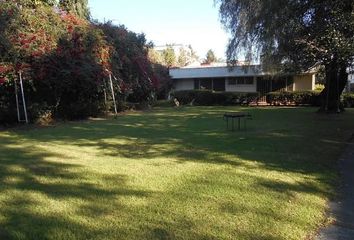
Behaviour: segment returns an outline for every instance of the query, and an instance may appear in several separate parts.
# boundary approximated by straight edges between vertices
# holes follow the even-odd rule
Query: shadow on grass
[[[221,114],[226,110],[215,110],[215,108],[204,108],[204,110],[184,109],[173,112],[164,110],[150,113],[124,116],[116,120],[72,123],[52,128],[29,131],[15,131],[16,138],[5,138],[0,147],[0,191],[3,195],[8,190],[15,190],[48,196],[55,200],[68,199],[77,199],[80,203],[75,214],[84,218],[92,218],[112,212],[113,205],[125,213],[124,207],[116,199],[120,196],[149,197],[152,193],[127,187],[127,176],[121,175],[105,176],[96,172],[89,172],[79,165],[46,161],[50,157],[68,157],[42,151],[35,146],[13,147],[21,144],[21,139],[43,144],[64,144],[98,149],[102,155],[113,157],[122,157],[135,161],[147,161],[157,158],[173,158],[180,164],[191,162],[203,164],[223,165],[229,167],[244,167],[251,171],[253,166],[275,171],[313,175],[315,180],[331,185],[334,159],[329,156],[325,159],[318,159],[318,155],[325,156],[324,150],[330,153],[338,151],[342,143],[332,135],[337,131],[329,129],[331,122],[320,123],[322,128],[328,128],[328,132],[320,133],[317,118],[295,109],[286,110],[258,109],[248,110],[255,116],[255,120],[249,122],[247,130],[236,132],[227,132]],[[106,230],[94,230],[61,215],[48,216],[39,214],[30,208],[41,204],[35,199],[23,199],[17,196],[5,200],[7,208],[1,209],[0,232],[10,238],[38,239],[38,233],[45,239],[46,234],[52,234],[58,229],[68,228],[67,235],[70,240],[70,228],[83,235],[75,237],[85,239],[102,234],[106,231],[112,231],[108,226]],[[266,181],[262,178],[254,183],[272,192],[286,193],[302,192],[330,196],[330,190],[306,183],[297,183],[291,184],[278,181]],[[151,234],[150,239],[176,239],[175,227],[188,228],[192,231],[194,221],[184,218],[171,223],[167,223],[154,227],[150,225],[146,231]],[[282,239],[269,235],[244,232],[238,234],[250,239]],[[217,239],[216,236],[193,233],[194,239]],[[232,206],[226,204],[220,208],[220,212],[227,211],[231,214],[237,214]],[[90,182],[90,179],[97,179],[112,187],[100,187],[100,184]],[[116,201],[111,205],[98,203],[103,200]],[[124,236],[125,230],[115,229],[118,235]],[[46,225],[46,232],[40,227],[36,232],[36,226]],[[211,184],[199,179],[200,184]],[[262,209],[254,209],[262,215]],[[47,181],[42,181],[43,176]]]
[[[54,143],[61,143],[66,142],[72,145],[94,147],[100,149],[102,154],[109,156],[120,156],[131,159],[152,159],[156,157],[175,157],[182,163],[186,161],[194,161],[203,163],[226,164],[236,166],[241,163],[226,156],[236,156],[241,159],[259,162],[266,168],[291,172],[314,173],[333,167],[334,161],[326,159],[319,159],[314,155],[324,148],[329,151],[338,149],[343,143],[339,141],[335,142],[332,135],[337,129],[328,129],[328,133],[324,133],[322,129],[318,130],[319,126],[313,113],[302,112],[296,109],[253,109],[247,110],[256,116],[254,120],[249,122],[246,130],[231,132],[225,130],[225,124],[222,119],[222,114],[225,110],[218,111],[213,108],[206,108],[202,111],[192,110],[180,110],[176,112],[162,112],[133,115],[121,117],[116,120],[80,123],[34,132],[17,132],[19,136],[36,141]],[[325,128],[331,126],[331,121],[323,124]],[[124,143],[113,141],[116,139],[124,139]],[[322,131],[322,135],[315,135]],[[312,143],[306,143],[309,139]]]
[[[89,172],[79,165],[53,162],[45,160],[49,157],[66,157],[61,155],[46,152],[42,152],[34,146],[23,146],[22,140],[8,137],[2,138],[0,148],[0,204],[5,207],[0,208],[0,239],[4,240],[9,239],[92,239],[96,236],[105,235],[105,230],[96,230],[80,221],[75,221],[75,218],[85,218],[94,219],[113,210],[120,210],[125,211],[125,207],[116,200],[123,196],[148,197],[152,192],[141,190],[136,190],[126,185],[126,175],[105,175],[94,172]],[[78,210],[57,208],[56,203],[68,201],[79,209]],[[50,213],[41,211],[41,206],[48,208],[47,204],[53,205],[49,209]],[[115,228],[118,237],[120,229]],[[91,183],[93,178],[99,183]],[[104,182],[104,188],[99,182]],[[124,235],[123,229],[120,234]],[[112,231],[108,227],[107,231]],[[71,217],[74,213],[75,217]]]

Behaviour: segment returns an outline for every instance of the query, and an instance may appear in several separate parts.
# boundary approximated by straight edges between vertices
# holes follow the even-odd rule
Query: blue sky
[[[218,8],[214,4],[214,0],[89,0],[92,17],[101,21],[113,20],[114,24],[123,24],[129,29],[136,32],[144,32],[148,40],[153,41],[155,45],[163,45],[167,43],[171,43],[191,45],[196,50],[200,57],[204,58],[208,49],[213,49],[217,56],[221,58],[225,58],[225,51],[228,40],[228,36],[219,20]]]

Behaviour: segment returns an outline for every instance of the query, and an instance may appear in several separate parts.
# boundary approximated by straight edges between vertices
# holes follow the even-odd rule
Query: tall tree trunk
[[[320,112],[340,112],[344,110],[344,109],[340,101],[340,97],[348,81],[347,64],[341,64],[334,60],[329,64],[325,66],[326,83],[325,87],[320,96],[321,100],[321,105]]]

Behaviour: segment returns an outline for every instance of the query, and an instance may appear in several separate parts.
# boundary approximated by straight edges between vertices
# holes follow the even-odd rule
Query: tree
[[[191,62],[199,61],[199,57],[190,44],[188,47],[190,51],[189,52],[189,58]]]
[[[186,50],[182,47],[179,50],[178,62],[178,66],[181,67],[183,67],[187,65],[188,63],[188,54]]]
[[[150,48],[148,54],[149,60],[153,63],[158,64],[162,64],[163,66],[163,61],[161,53],[157,51],[153,48]]]
[[[172,46],[169,46],[163,51],[162,56],[163,54],[163,59],[165,63],[165,64],[167,67],[171,67],[176,66],[176,55],[174,49],[173,50]]]
[[[322,101],[322,110],[329,111],[339,111],[339,99],[347,81],[348,75],[345,71],[353,59],[354,51],[354,42],[353,38],[354,32],[354,2],[350,0],[309,0],[299,1],[287,0],[281,1],[275,0],[259,1],[237,0],[216,0],[220,5],[221,22],[230,30],[231,37],[227,53],[228,61],[236,60],[239,54],[247,52],[255,57],[259,57],[266,67],[279,71],[292,71],[297,72],[306,71],[316,65],[323,65],[325,69],[326,86],[321,95]]]
[[[88,6],[88,0],[59,0],[59,6],[64,10],[74,14],[82,18],[89,19],[90,17],[90,12]]]
[[[135,102],[142,102],[152,100],[152,97],[160,87],[161,75],[163,74],[158,74],[154,71],[153,64],[149,58],[149,53],[153,54],[151,50],[152,46],[150,42],[147,41],[144,34],[138,34],[127,29],[124,25],[116,26],[109,22],[97,25],[104,33],[108,42],[110,43],[113,48],[114,52],[111,62],[112,62],[112,73],[120,79],[119,92],[122,98],[126,98],[130,101]]]
[[[204,63],[211,64],[209,63],[217,62],[217,56],[216,58],[215,54],[211,48],[210,51],[209,49],[206,55],[206,60],[205,58]]]
[[[110,51],[102,32],[91,25],[89,21],[72,14],[59,11],[43,1],[35,2],[35,5],[29,4],[34,1],[23,1],[17,0],[21,2],[11,1],[0,4],[0,78],[6,80],[0,86],[0,122],[16,121],[15,101],[13,97],[14,91],[14,82],[20,72],[24,75],[23,82],[28,105],[29,115],[32,120],[48,110],[54,116],[67,119],[80,118],[94,115],[100,111],[103,100],[102,81],[105,66],[109,65]]]

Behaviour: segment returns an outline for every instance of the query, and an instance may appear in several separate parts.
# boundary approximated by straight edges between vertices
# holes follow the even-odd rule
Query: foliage
[[[173,107],[175,106],[175,102],[172,100],[159,100],[155,102],[154,101],[153,107],[163,107],[161,108],[169,107]]]
[[[198,61],[199,61],[199,57],[191,45],[188,46],[189,50],[189,58],[191,63]]]
[[[343,98],[342,100],[345,107],[352,108],[354,108],[354,93],[346,93],[344,94],[343,94],[342,98]]]
[[[147,42],[144,34],[138,34],[127,29],[123,25],[119,26],[114,26],[110,22],[103,24],[99,24],[98,26],[104,33],[108,41],[113,47],[114,51],[112,61],[112,73],[120,79],[117,89],[120,93],[121,97],[133,102],[150,101],[154,99],[154,93],[160,88],[160,80],[164,82],[163,78],[169,76],[165,73],[160,72],[156,74],[148,56],[149,48],[151,48],[152,44]]]
[[[199,57],[198,57],[190,44],[188,47],[182,46],[178,49],[178,53],[176,53],[173,47],[173,44],[167,44],[165,49],[161,51],[157,51],[153,48],[149,48],[149,54],[148,52],[149,58],[153,63],[157,63],[166,67],[184,67],[194,62],[199,61]]]
[[[318,91],[296,91],[292,92],[284,91],[282,92],[272,92],[267,94],[266,99],[267,103],[271,105],[297,105],[295,106],[302,105],[319,106],[320,104],[320,98],[319,100],[320,92]]]
[[[163,60],[162,55],[161,53],[157,51],[152,47],[153,48],[149,48],[148,53],[148,57],[151,62],[158,64],[165,65]]]
[[[91,26],[89,22],[74,15],[61,11],[54,11],[52,7],[38,4],[35,8],[21,6],[21,12],[16,4],[9,5],[18,13],[12,20],[4,21],[5,27],[3,36],[10,46],[8,51],[3,51],[2,60],[9,62],[15,72],[24,70],[26,83],[27,92],[26,96],[30,101],[29,109],[35,109],[30,106],[35,103],[40,106],[51,106],[56,117],[73,119],[96,115],[99,111],[100,106],[99,102],[103,99],[100,90],[102,85],[101,81],[103,74],[103,65],[108,64],[109,58],[108,47],[101,32]]]
[[[162,53],[163,60],[165,63],[167,67],[172,67],[176,66],[177,61],[175,52],[172,46],[167,46],[167,47]]]
[[[316,84],[315,87],[315,91],[323,91],[325,87],[323,84]]]
[[[119,78],[112,78],[118,101],[124,101],[129,97],[136,102],[149,101],[155,97],[155,92],[160,90],[159,78],[165,81],[169,74],[159,69],[156,75],[151,63],[147,57],[147,49],[152,45],[145,40],[145,35],[132,32],[121,26],[113,26],[109,24],[95,25],[76,14],[61,10],[51,1],[8,1],[0,4],[0,92],[7,92],[0,97],[0,115],[6,117],[1,117],[0,122],[13,121],[16,117],[14,90],[14,82],[18,77],[19,70],[23,73],[26,96],[30,117],[33,121],[43,113],[50,112],[55,118],[75,119],[98,115],[105,108],[104,93],[111,88],[107,83],[110,73]]]
[[[209,63],[217,62],[218,60],[213,50],[211,49],[209,50],[208,51],[206,55],[206,59],[205,57],[204,63],[211,64]]]
[[[183,67],[187,65],[188,65],[189,61],[188,56],[188,52],[183,48],[185,47],[181,47],[179,50],[179,54],[177,63],[179,67]]]
[[[306,71],[316,64],[322,64],[326,70],[326,87],[321,96],[323,101],[322,108],[329,111],[338,111],[338,99],[347,82],[347,75],[346,70],[353,58],[354,48],[353,36],[354,32],[354,1],[348,0],[334,1],[330,0],[296,1],[289,0],[285,1],[272,0],[268,1],[226,0],[217,0],[220,4],[220,11],[223,23],[231,31],[231,39],[228,49],[228,60],[236,59],[240,52],[246,51],[251,54],[256,53],[267,66],[276,70],[297,71]]]
[[[64,10],[68,12],[78,16],[81,18],[85,19],[89,19],[90,17],[90,12],[88,6],[88,0],[59,0],[59,6]]]
[[[9,83],[7,82],[3,82],[1,83],[0,84],[0,123],[5,124],[9,124],[14,122],[17,121],[15,106],[15,105],[14,101],[10,101],[8,100],[14,98],[14,93],[7,90],[10,89]]]
[[[259,95],[258,93],[244,93],[222,92],[215,92],[208,90],[185,90],[181,91],[176,91],[172,93],[173,97],[177,99],[182,105],[191,104],[202,106],[223,105],[225,106],[230,105],[247,105],[253,102],[257,102]]]
[[[156,90],[156,99],[167,99],[171,90],[173,86],[173,83],[171,77],[170,77],[168,68],[167,68],[163,65],[155,63],[152,63],[153,70],[156,78],[159,80],[159,84],[157,89]]]

